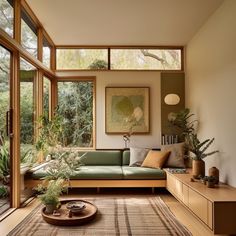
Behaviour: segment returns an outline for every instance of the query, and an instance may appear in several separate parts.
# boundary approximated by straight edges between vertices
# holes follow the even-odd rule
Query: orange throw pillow
[[[156,151],[150,150],[147,155],[145,159],[142,164],[142,167],[157,168],[162,168],[165,163],[169,157],[170,151],[164,151],[166,152],[160,151]]]

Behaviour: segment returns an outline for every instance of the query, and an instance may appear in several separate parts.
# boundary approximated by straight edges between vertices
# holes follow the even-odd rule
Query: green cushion
[[[76,173],[70,177],[72,178],[70,179],[122,179],[123,177],[123,175],[122,170],[120,166],[82,166],[81,165],[80,170],[76,171]]]
[[[123,177],[123,175],[122,170],[120,166],[81,166],[78,171],[77,171],[69,178],[74,179],[122,179]],[[46,176],[46,171],[42,169],[41,169],[32,173],[32,178],[35,179],[39,179]]]
[[[103,151],[95,150],[97,151],[93,151],[79,152],[80,155],[84,154],[82,153],[86,153],[86,154],[82,159],[82,163],[85,165],[108,165],[121,166],[121,151],[117,150],[107,151]]]
[[[141,167],[136,167],[122,166],[123,174],[123,178],[126,179],[166,179],[166,175],[164,170],[160,169],[149,168]]]
[[[122,158],[122,164],[123,166],[128,165],[129,165],[130,161],[130,151],[129,150],[125,150],[123,153]]]

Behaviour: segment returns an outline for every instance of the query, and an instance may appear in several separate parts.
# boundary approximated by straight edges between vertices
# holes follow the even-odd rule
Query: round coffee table
[[[61,208],[57,211],[61,214],[58,216],[56,216],[52,214],[46,214],[45,211],[46,207],[43,208],[41,212],[43,218],[47,223],[60,226],[73,226],[85,224],[94,219],[97,213],[97,207],[93,204],[87,201],[78,199],[67,199],[69,200],[64,200],[60,201],[61,203]],[[66,204],[72,201],[81,201],[85,203],[85,209],[79,213],[75,214],[73,214],[69,216],[69,211],[66,207]]]

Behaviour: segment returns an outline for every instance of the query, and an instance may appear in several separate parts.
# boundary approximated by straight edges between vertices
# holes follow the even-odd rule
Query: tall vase
[[[197,179],[201,177],[204,177],[205,175],[205,162],[202,160],[193,160],[192,163],[192,173],[193,177]]]

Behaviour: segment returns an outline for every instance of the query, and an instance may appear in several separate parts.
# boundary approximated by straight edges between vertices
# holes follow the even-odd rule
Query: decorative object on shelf
[[[107,134],[126,134],[131,132],[134,134],[142,134],[150,132],[149,115],[150,106],[149,101],[149,87],[106,87],[105,112],[105,128]]]
[[[215,167],[211,167],[209,170],[208,174],[210,175],[208,176],[214,176],[216,180],[216,182],[214,183],[218,184],[219,182],[219,169]]]
[[[180,97],[176,94],[167,94],[164,99],[164,102],[168,105],[177,105],[180,101]]]
[[[161,142],[162,140],[162,145],[173,144],[178,143],[178,135],[176,134],[163,134],[162,137]]]
[[[128,149],[128,145],[130,142],[130,135],[128,134],[124,134],[123,136],[124,144],[125,144],[124,147],[125,145],[124,149]]]
[[[208,176],[207,179],[207,187],[210,188],[214,188],[216,183],[216,177],[212,176]]]
[[[204,185],[207,185],[207,187],[212,188],[214,188],[217,181],[217,178],[214,176],[203,176],[205,177],[201,177],[200,180]]]
[[[192,163],[192,174],[194,178],[198,179],[205,176],[205,162],[202,160],[193,160]]]

